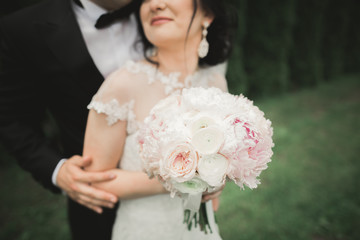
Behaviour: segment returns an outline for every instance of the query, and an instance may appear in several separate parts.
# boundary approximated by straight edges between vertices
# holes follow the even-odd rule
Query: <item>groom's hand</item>
[[[117,176],[108,171],[101,172],[87,172],[83,169],[91,164],[91,158],[78,156],[77,155],[68,159],[61,167],[57,176],[57,184],[61,189],[67,193],[67,195],[75,201],[94,211],[98,213],[102,213],[102,207],[113,208],[118,199],[115,195],[91,186],[91,183],[94,183],[108,181],[113,179]]]

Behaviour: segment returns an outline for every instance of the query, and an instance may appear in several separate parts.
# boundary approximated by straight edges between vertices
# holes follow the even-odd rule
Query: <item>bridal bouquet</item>
[[[142,158],[144,171],[151,177],[158,177],[167,190],[171,191],[171,196],[177,194],[188,200],[189,209],[194,212],[199,211],[202,192],[212,192],[222,187],[227,179],[233,180],[242,190],[246,186],[252,189],[257,187],[260,182],[258,178],[261,172],[267,168],[267,163],[271,161],[273,143],[271,122],[264,118],[264,113],[257,108],[253,103],[242,95],[238,96],[223,92],[216,88],[192,88],[183,90],[181,94],[174,94],[162,100],[151,110],[150,114],[144,121],[144,125],[139,132],[140,154]],[[206,231],[207,220],[200,211],[200,215],[186,213],[186,221],[190,227],[193,219],[200,221],[201,228]]]

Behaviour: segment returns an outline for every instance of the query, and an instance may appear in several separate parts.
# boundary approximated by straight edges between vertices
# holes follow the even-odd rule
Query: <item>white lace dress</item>
[[[119,121],[127,121],[127,135],[119,165],[121,169],[132,171],[142,171],[141,160],[139,154],[139,146],[136,140],[137,131],[153,106],[168,95],[185,87],[200,86],[204,87],[217,86],[226,88],[226,83],[224,79],[222,66],[198,70],[195,74],[187,77],[182,84],[179,80],[179,73],[164,74],[148,63],[128,61],[124,66],[109,77],[103,84],[88,106],[89,109],[93,109],[100,114],[105,114],[109,127]],[[121,201],[113,228],[112,240],[123,240],[130,239],[139,240],[144,239],[153,240],[220,239],[214,217],[211,202],[207,203],[208,218],[214,234],[205,234],[198,229],[193,227],[189,232],[183,222],[184,218],[183,200],[178,197],[171,198],[169,193],[141,198]]]

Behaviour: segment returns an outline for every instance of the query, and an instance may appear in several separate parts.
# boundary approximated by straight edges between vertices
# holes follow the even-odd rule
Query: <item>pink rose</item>
[[[176,145],[165,157],[165,158],[160,161],[160,175],[165,179],[171,179],[177,182],[183,182],[187,181],[191,179],[195,176],[196,169],[198,161],[198,154],[192,149],[191,145],[186,143],[182,143]]]

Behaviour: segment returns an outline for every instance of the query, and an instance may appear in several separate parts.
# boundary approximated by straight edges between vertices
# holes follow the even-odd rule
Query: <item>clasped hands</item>
[[[61,167],[58,173],[57,178],[57,184],[71,199],[84,206],[100,214],[101,214],[103,210],[102,207],[113,208],[118,201],[118,197],[113,194],[94,187],[91,185],[94,183],[98,183],[113,180],[117,176],[110,171],[96,172],[89,172],[84,170],[84,168],[90,165],[92,160],[90,157],[83,157],[76,155],[67,160]]]
[[[83,157],[76,155],[67,160],[61,167],[57,176],[57,184],[71,199],[84,206],[100,214],[101,214],[103,210],[102,207],[113,208],[118,201],[118,197],[113,194],[95,187],[91,184],[110,181],[116,178],[116,174],[112,171],[90,172],[83,170],[90,165],[93,160],[89,157]],[[211,193],[203,193],[202,202],[213,200],[213,207],[216,212],[219,206],[219,197],[223,189],[223,188]]]

